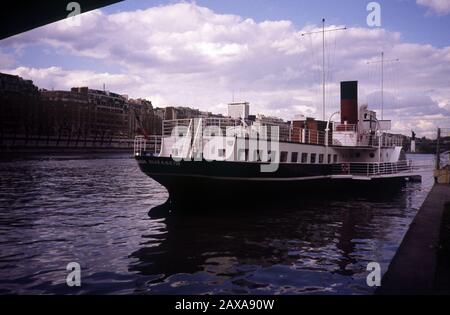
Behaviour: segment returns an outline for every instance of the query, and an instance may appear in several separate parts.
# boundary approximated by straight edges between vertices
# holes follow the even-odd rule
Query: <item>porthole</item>
[[[370,158],[374,158],[375,156],[376,155],[372,152],[369,154]]]

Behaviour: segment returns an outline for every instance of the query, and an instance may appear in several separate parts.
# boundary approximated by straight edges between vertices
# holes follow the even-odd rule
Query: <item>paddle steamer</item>
[[[366,105],[358,106],[358,81],[341,82],[341,111],[331,115],[327,122],[304,117],[281,125],[267,121],[249,119],[249,116],[241,118],[204,118],[169,120],[163,122],[163,134],[159,140],[160,146],[151,145],[156,139],[142,136],[136,137],[134,155],[141,170],[169,190],[171,200],[194,201],[203,202],[206,198],[218,203],[240,195],[246,198],[264,200],[275,199],[283,193],[292,196],[312,196],[320,197],[332,192],[363,187],[371,189],[382,189],[389,190],[392,184],[402,183],[409,178],[417,177],[411,162],[407,160],[402,145],[403,136],[390,133],[391,121],[378,119],[375,111],[370,110]],[[333,123],[333,118],[340,114],[340,121]]]

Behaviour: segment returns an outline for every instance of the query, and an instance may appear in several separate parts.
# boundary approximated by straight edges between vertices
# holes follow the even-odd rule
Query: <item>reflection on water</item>
[[[168,196],[163,188],[140,172],[132,159],[122,155],[109,157],[97,156],[44,157],[0,162],[0,293],[54,293],[173,294],[220,293],[291,294],[304,293],[327,294],[366,294],[374,291],[366,286],[366,264],[371,261],[378,261],[385,271],[411,221],[424,199],[432,183],[431,173],[424,174],[424,183],[409,183],[398,191],[370,196],[347,195],[326,200],[299,200],[274,206],[260,206],[256,209],[216,209],[212,205],[208,212],[175,211],[166,217],[155,218],[148,215],[149,210],[163,204]],[[72,261],[80,262],[82,269],[82,288],[70,288],[65,285],[66,265]]]

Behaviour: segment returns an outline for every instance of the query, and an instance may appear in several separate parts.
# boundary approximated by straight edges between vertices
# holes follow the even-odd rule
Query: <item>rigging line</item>
[[[335,63],[336,59],[336,55],[337,39],[337,35],[335,35],[334,40],[333,56],[333,69],[335,72],[336,68]]]
[[[331,94],[332,88],[332,84],[330,84],[332,81],[332,64],[333,62],[331,58],[331,48],[330,50],[331,42],[331,38],[327,38],[327,49],[326,47],[327,55],[327,71],[326,82],[330,82],[326,85],[326,95],[328,95],[328,107],[329,109],[331,105],[332,106],[333,95]]]
[[[334,79],[335,79],[334,75],[336,71],[336,48],[337,38],[337,34],[334,34],[333,40],[334,44],[333,46],[331,62],[330,69],[331,74],[330,75],[330,82],[335,81]],[[334,106],[336,105],[336,99],[337,101],[336,94],[333,94],[332,96],[333,96],[332,100],[335,100],[335,103],[330,105]],[[331,96],[331,93],[331,91],[329,92]],[[330,89],[331,90],[331,86]]]
[[[325,52],[325,33],[330,32],[332,32],[342,30],[346,30],[347,28],[345,27],[337,29],[326,29],[325,31],[325,18],[323,18],[322,21],[322,29],[321,31],[317,31],[305,33],[300,34],[303,36],[320,33],[322,34],[322,120],[326,119],[325,115],[326,115],[326,78],[325,59],[326,59]]]
[[[335,40],[337,35],[333,34],[333,37],[330,38],[328,46],[329,46],[328,52],[329,56],[329,66],[328,64],[329,70],[329,79],[331,83],[331,81],[333,77],[334,66],[333,51],[334,46],[333,43]]]
[[[313,53],[313,46],[311,37],[309,37],[308,40],[308,44],[309,44],[308,48],[310,60],[309,59],[309,63],[305,64],[306,69],[307,67],[308,79],[312,78],[311,79],[313,83],[315,80],[314,68],[315,60]]]
[[[314,82],[313,75],[311,65],[315,64],[314,63],[314,57],[312,53],[312,42],[310,37],[306,42],[307,55],[309,59],[307,61],[304,65],[305,69],[305,73],[307,78],[307,81],[308,83],[311,78]],[[309,86],[310,85],[307,85],[307,89]]]
[[[309,38],[310,48],[311,60],[311,64],[312,66],[310,70],[312,73],[312,78],[315,83],[317,81],[315,80],[320,80],[320,73],[319,71],[315,71],[319,68],[318,65],[319,63],[314,52],[314,46],[312,36],[308,36]],[[320,94],[320,90],[318,86],[316,89],[312,89],[315,91],[315,96],[318,100]],[[316,61],[317,59],[317,63]],[[316,77],[317,75],[317,79]]]
[[[326,86],[327,104],[328,106],[325,108],[329,111],[332,105],[332,103],[333,95],[331,94],[332,88],[332,69],[331,48],[330,50],[331,42],[331,36],[327,36],[325,39],[326,45],[326,78],[325,82],[326,82],[325,88]],[[325,115],[326,118],[329,115]]]
[[[400,72],[398,68],[398,66],[395,72],[394,70],[395,85],[396,99],[396,105],[398,106],[400,103]],[[400,65],[400,64],[401,63],[397,64]]]
[[[315,63],[316,69],[317,82],[318,82],[322,81],[322,64],[321,55],[317,53],[315,54],[316,60],[315,58],[316,64]],[[321,85],[317,85],[316,90],[316,99],[317,97],[316,103],[319,104],[320,104],[322,96],[322,87]],[[317,46],[319,46],[320,41],[317,41]],[[314,37],[311,35],[308,36],[312,39]],[[317,114],[319,114],[319,110],[318,109]],[[313,42],[315,41],[313,40],[312,40]]]
[[[389,65],[387,70],[388,74],[387,81],[388,84],[387,85],[388,89],[386,90],[388,91],[387,108],[395,108],[395,83],[393,68]]]
[[[320,81],[320,67],[321,67],[320,63],[320,59],[318,54],[314,54],[315,48],[315,46],[314,41],[312,36],[309,36],[310,39],[312,44],[311,51],[312,55],[313,53],[314,62],[313,66],[315,67],[314,72],[317,77],[317,80]],[[317,90],[317,95],[319,98],[320,94],[320,87],[318,87]]]
[[[411,118],[406,118],[402,117],[401,120],[404,121],[418,121],[422,120],[427,121],[445,121],[450,120],[450,117],[444,118],[445,117],[439,118],[422,118],[424,117],[415,118],[409,117]]]
[[[326,59],[325,66],[325,82],[327,83],[325,87],[325,92],[328,96],[327,100],[327,104],[333,107],[334,107],[335,103],[333,102],[334,98],[333,88],[332,84],[329,83],[333,81],[334,61],[333,56],[335,56],[335,50],[331,51],[331,47],[333,46],[333,42],[336,43],[336,37],[333,33],[334,37],[331,38],[327,37],[325,39],[325,46],[326,56],[325,61]]]
[[[390,88],[391,86],[391,93],[393,97],[393,103],[392,105],[396,107],[399,105],[399,75],[398,70],[397,63],[393,64],[389,64],[389,70],[390,74],[389,74],[391,81]]]
[[[330,82],[330,74],[331,76],[330,69],[331,65],[330,60],[330,52],[329,45],[330,47],[329,37],[326,37],[325,41],[326,51],[326,65],[325,63],[326,69],[326,82]]]
[[[373,85],[372,80],[372,66],[371,64],[367,64],[367,78],[368,86],[372,86]],[[372,102],[372,94],[368,92],[367,93],[367,103],[371,108]]]
[[[369,64],[368,66],[367,64],[367,81],[369,82],[368,86],[370,86],[370,90],[373,90],[372,86],[374,86],[373,79],[373,73],[372,68],[373,70],[373,65]],[[367,100],[367,105],[370,105],[368,106],[373,107],[373,94],[369,92],[368,91]]]

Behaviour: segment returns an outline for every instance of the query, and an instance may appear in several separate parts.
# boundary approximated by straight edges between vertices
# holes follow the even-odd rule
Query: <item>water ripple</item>
[[[164,203],[168,196],[165,189],[139,171],[134,160],[124,155],[71,155],[54,158],[44,156],[0,162],[0,293],[35,294],[301,294],[367,294],[373,291],[365,285],[366,266],[369,261],[378,261],[386,269],[411,221],[430,189],[431,177],[422,184],[412,183],[396,194],[385,198],[344,197],[340,200],[309,200],[296,205],[280,205],[275,208],[260,209],[250,214],[245,211],[211,211],[207,214],[171,215],[166,218],[153,219],[147,215],[150,209]],[[79,262],[82,269],[82,288],[70,288],[65,284],[67,264],[72,261]]]

